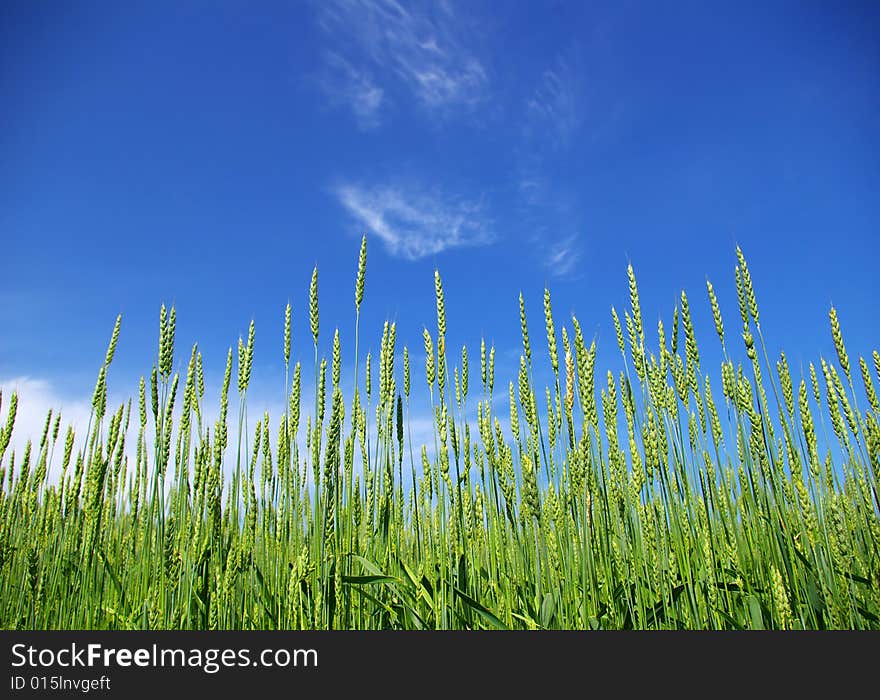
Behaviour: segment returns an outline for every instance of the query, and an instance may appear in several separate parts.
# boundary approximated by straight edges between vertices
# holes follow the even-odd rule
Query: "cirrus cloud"
[[[489,77],[486,67],[473,47],[476,43],[464,17],[455,11],[450,3],[400,3],[393,0],[329,0],[318,4],[317,23],[327,39],[328,50],[323,54],[327,75],[323,82],[325,91],[335,101],[348,103],[361,127],[373,128],[379,124],[385,108],[390,102],[387,94],[395,89],[402,97],[408,96],[433,117],[442,116],[454,110],[467,112],[484,103],[488,96]]]
[[[395,186],[389,185],[370,187],[351,183],[337,186],[334,192],[339,202],[354,220],[383,241],[388,251],[393,255],[414,261],[452,248],[490,244],[494,238],[481,201],[469,200],[436,191],[427,192],[413,186]]]

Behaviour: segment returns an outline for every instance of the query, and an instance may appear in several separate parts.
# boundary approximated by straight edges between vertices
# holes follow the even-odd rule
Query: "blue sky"
[[[360,235],[368,234],[369,258],[361,347],[375,351],[385,318],[398,322],[398,342],[412,347],[415,368],[422,368],[421,328],[434,325],[433,268],[444,276],[452,348],[466,342],[475,354],[482,334],[499,349],[498,387],[514,379],[520,351],[517,293],[525,294],[535,347],[542,347],[541,293],[549,285],[558,323],[574,312],[604,350],[601,367],[615,366],[610,308],[627,308],[626,263],[633,261],[650,338],[661,314],[668,325],[680,289],[688,291],[704,356],[717,351],[704,284],[708,275],[719,295],[731,335],[737,328],[734,243],[745,249],[757,290],[769,349],[785,348],[793,365],[833,354],[826,314],[836,304],[852,354],[868,354],[877,344],[880,195],[880,50],[876,5],[820,2],[400,3],[383,0],[325,0],[321,2],[248,2],[4,3],[0,28],[0,225],[4,265],[0,286],[0,383],[73,407],[88,401],[117,312],[125,319],[110,384],[118,396],[129,396],[153,363],[159,303],[177,304],[179,364],[198,340],[211,379],[222,373],[226,350],[256,320],[257,348],[252,398],[267,405],[283,396],[282,313],[288,300],[294,308],[294,355],[312,364],[307,319],[308,282],[315,263],[320,269],[322,352],[338,325],[350,360],[354,319],[353,286]]]

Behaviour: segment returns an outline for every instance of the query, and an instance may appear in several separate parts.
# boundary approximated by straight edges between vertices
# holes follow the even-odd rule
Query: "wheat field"
[[[419,348],[396,348],[396,323],[386,322],[377,355],[359,357],[358,332],[366,278],[366,237],[362,242],[354,287],[355,348],[342,349],[337,331],[330,358],[319,356],[321,332],[317,267],[309,289],[307,361],[292,363],[290,304],[284,312],[283,367],[278,366],[288,405],[281,415],[247,417],[247,396],[255,350],[255,327],[228,352],[219,400],[207,398],[200,348],[180,356],[175,347],[176,309],[161,307],[156,361],[129,402],[108,407],[108,381],[121,326],[118,318],[95,386],[90,424],[78,434],[53,412],[20,455],[10,450],[18,396],[2,397],[0,447],[0,627],[15,629],[880,629],[880,406],[874,383],[880,381],[880,356],[850,358],[835,309],[828,314],[836,358],[818,358],[795,377],[784,354],[766,348],[751,273],[739,247],[734,261],[738,306],[734,324],[725,324],[711,282],[700,299],[711,307],[722,363],[710,369],[701,359],[686,293],[655,333],[643,325],[635,272],[627,268],[630,309],[611,313],[623,369],[616,374],[596,368],[597,344],[585,338],[577,318],[554,320],[549,290],[544,295],[545,338],[531,346],[524,299],[520,295],[521,354],[517,376],[495,378],[495,347],[450,349],[446,343],[446,313],[441,276],[435,272],[436,314]],[[412,440],[411,396],[431,404],[434,434],[424,444]],[[355,368],[343,383],[342,364]]]

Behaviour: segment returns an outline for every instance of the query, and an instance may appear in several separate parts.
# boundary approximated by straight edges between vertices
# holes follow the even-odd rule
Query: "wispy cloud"
[[[578,236],[571,235],[553,244],[547,249],[544,261],[545,266],[552,275],[556,277],[570,277],[575,273],[577,264],[581,257],[581,251],[578,242]]]
[[[526,240],[535,248],[535,257],[553,278],[577,278],[578,264],[582,258],[583,244],[581,235],[572,232],[584,229],[584,216],[579,198],[575,196],[564,180],[554,177],[553,169],[540,159],[521,156],[518,177],[515,183],[519,203],[518,207],[519,221],[527,226]]]
[[[584,83],[583,72],[577,53],[572,46],[557,54],[552,63],[543,73],[540,81],[527,100],[526,111],[531,123],[530,127],[544,133],[552,133],[560,146],[566,146],[583,122]]]
[[[332,49],[325,55],[332,78],[326,82],[328,93],[349,96],[348,103],[360,122],[367,115],[374,120],[378,119],[379,107],[390,88],[400,88],[433,114],[454,109],[471,109],[485,100],[488,86],[487,69],[470,46],[467,28],[448,2],[403,5],[393,0],[327,0],[318,4],[318,24],[332,43]],[[354,71],[353,65],[364,67]]]
[[[383,107],[387,105],[385,91],[377,84],[370,70],[357,68],[336,52],[326,52],[325,60],[329,75],[320,83],[331,103],[335,105],[345,105],[351,109],[360,128],[366,130],[380,126]]]
[[[389,186],[367,187],[357,184],[343,184],[336,187],[334,192],[340,203],[357,222],[382,240],[390,253],[407,259],[414,260],[452,248],[488,244],[493,238],[482,202],[455,197],[435,190],[425,191],[413,186]]]
[[[559,153],[571,154],[584,120],[584,80],[578,44],[573,44],[555,54],[532,87],[528,90],[522,104],[521,131],[516,153],[515,188],[519,196],[520,220],[529,226],[528,237],[536,248],[536,256],[550,275],[561,278],[574,277],[582,254],[581,236],[571,231],[581,231],[584,227],[581,195],[573,191],[569,183],[569,173],[560,171]]]

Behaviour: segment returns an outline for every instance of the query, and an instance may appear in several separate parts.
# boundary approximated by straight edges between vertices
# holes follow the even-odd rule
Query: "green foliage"
[[[273,441],[268,413],[248,430],[247,393],[255,348],[253,322],[238,347],[239,414],[236,445],[229,446],[229,390],[234,352],[228,352],[217,422],[208,424],[201,353],[193,346],[180,401],[174,361],[176,310],[161,308],[156,364],[139,386],[135,448],[126,450],[130,403],[110,412],[106,388],[122,320],[117,319],[93,395],[91,420],[82,435],[69,428],[56,454],[62,416],[48,414],[40,441],[29,442],[23,456],[8,452],[19,402],[13,393],[0,426],[0,625],[4,628],[220,629],[681,628],[720,629],[880,628],[880,418],[872,368],[880,379],[880,355],[859,359],[863,413],[835,308],[829,313],[838,366],[824,357],[803,377],[794,376],[784,353],[771,367],[762,336],[752,276],[738,247],[735,278],[746,358],[744,365],[728,354],[716,290],[707,282],[709,302],[724,361],[712,396],[686,294],[673,312],[670,350],[660,322],[658,348],[646,340],[634,270],[627,267],[630,309],[624,313],[629,348],[616,310],[612,321],[626,370],[595,385],[596,340],[587,345],[577,319],[557,329],[547,289],[543,295],[548,354],[531,354],[523,296],[518,299],[523,348],[518,377],[509,377],[508,407],[494,401],[495,348],[480,344],[480,386],[469,403],[466,346],[456,367],[446,353],[446,309],[439,271],[434,276],[438,335],[423,329],[427,387],[410,381],[410,351],[405,347],[402,377],[395,365],[395,323],[386,323],[378,356],[378,394],[372,393],[371,356],[358,378],[358,324],[365,283],[366,238],[362,239],[355,285],[354,387],[348,403],[341,392],[344,350],[335,332],[327,392],[327,358],[318,358],[317,267],[310,281],[308,318],[315,349],[315,407],[303,420],[301,363],[291,373],[291,307],[285,308],[283,340],[286,405]],[[409,396],[428,388],[435,432],[428,444],[412,444]],[[552,386],[536,386],[538,358],[549,358]]]

